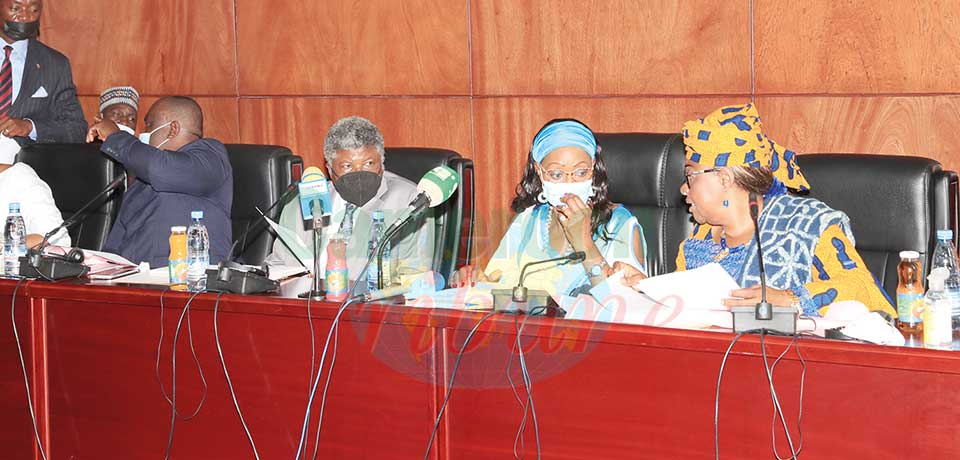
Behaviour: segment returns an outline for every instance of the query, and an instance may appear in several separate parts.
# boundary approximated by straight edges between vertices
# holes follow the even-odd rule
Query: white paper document
[[[119,255],[112,253],[82,249],[84,256],[83,264],[87,266],[89,269],[86,275],[89,279],[100,280],[107,280],[114,279],[136,273],[140,270],[137,265]],[[72,248],[66,248],[58,246],[49,246],[44,251],[45,254],[65,255]]]
[[[717,263],[712,263],[695,269],[680,271],[644,279],[637,283],[634,288],[665,304],[680,306],[685,309],[710,310],[721,310],[728,311],[728,308],[722,305],[722,300],[730,297],[730,291],[741,288],[734,279]]]
[[[615,273],[604,282],[591,289],[592,298],[585,296],[564,299],[561,306],[568,312],[566,318],[608,322],[680,328],[732,327],[732,316],[728,309],[722,305],[722,299],[728,298],[730,291],[740,287],[719,264],[711,264],[700,268],[644,279],[632,288],[622,284],[622,272]]]
[[[297,232],[281,226],[261,213],[261,215],[282,242],[305,267],[313,267],[313,251],[300,237]]]
[[[489,310],[493,308],[493,297],[491,291],[497,285],[490,283],[478,283],[472,287],[454,288],[446,289],[421,295],[407,301],[404,305],[425,308],[439,308],[463,310]]]

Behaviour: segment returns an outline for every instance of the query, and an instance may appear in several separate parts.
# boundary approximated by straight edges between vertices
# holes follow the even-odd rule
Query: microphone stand
[[[314,255],[313,268],[314,274],[312,288],[308,291],[299,294],[298,298],[310,298],[313,300],[323,300],[325,292],[321,287],[319,274],[320,270],[321,235],[322,229],[329,225],[329,216],[322,216],[321,212],[319,200],[314,200],[311,204],[312,219],[313,227],[313,251]]]
[[[758,199],[755,193],[750,193],[749,198],[750,213],[754,226],[754,237],[756,242],[760,274],[761,296],[761,301],[754,306],[730,307],[733,318],[733,330],[738,333],[765,332],[774,332],[787,335],[792,335],[796,333],[797,313],[793,307],[774,306],[767,302],[766,293],[767,287],[758,219]]]
[[[246,246],[247,240],[251,231],[256,228],[263,222],[257,218],[258,222],[251,227],[251,221],[248,221],[241,236],[233,242],[226,258],[221,261],[216,269],[207,269],[207,276],[208,280],[207,291],[224,292],[244,295],[279,290],[279,282],[269,278],[269,273],[261,267],[248,267],[234,261],[236,251],[239,246],[241,255]],[[264,219],[273,210],[281,203],[285,202],[298,190],[296,184],[290,184],[281,196],[264,211],[257,210]]]
[[[26,256],[20,258],[19,275],[29,278],[41,277],[47,280],[56,280],[65,278],[78,277],[86,273],[89,269],[80,261],[74,261],[59,257],[47,256],[43,254],[44,249],[49,246],[49,239],[63,229],[68,229],[77,223],[81,221],[80,217],[95,204],[126,182],[127,174],[123,173],[109,184],[105,188],[86,203],[58,226],[45,234],[41,242],[28,250]]]
[[[546,307],[547,300],[550,296],[547,292],[539,290],[529,291],[523,284],[526,275],[527,269],[533,266],[538,265],[556,262],[562,262],[566,263],[583,261],[587,255],[582,251],[576,251],[569,254],[559,257],[544,260],[529,262],[522,267],[517,286],[511,289],[493,289],[492,292],[494,299],[494,310],[499,311],[513,313],[526,313],[525,307],[532,303],[541,303],[544,305],[534,305]]]
[[[378,275],[377,286],[378,290],[384,289],[385,285],[383,275],[383,253],[387,246],[389,241],[393,239],[399,232],[405,226],[427,207],[425,203],[424,205],[417,206],[407,215],[393,224],[385,231],[380,243],[376,248],[375,257],[378,265]],[[419,202],[420,196],[410,205],[414,205]]]

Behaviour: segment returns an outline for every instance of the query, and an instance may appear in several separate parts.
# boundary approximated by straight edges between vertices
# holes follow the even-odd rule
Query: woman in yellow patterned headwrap
[[[872,310],[883,310],[895,316],[896,312],[857,252],[847,215],[815,199],[792,195],[787,191],[806,191],[809,186],[797,164],[795,153],[778,145],[763,134],[759,115],[752,104],[720,108],[703,118],[685,123],[682,133],[686,147],[685,181],[680,189],[697,224],[681,246],[677,261],[678,270],[690,269],[717,262],[744,288],[734,291],[724,303],[728,306],[753,306],[760,300],[758,255],[750,202],[756,203],[768,286],[767,299],[773,305],[791,305],[800,309],[805,316],[820,316],[833,301],[858,300]]]

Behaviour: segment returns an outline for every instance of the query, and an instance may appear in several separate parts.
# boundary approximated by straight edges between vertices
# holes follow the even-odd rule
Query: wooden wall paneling
[[[243,142],[286,145],[303,158],[306,165],[323,166],[323,143],[329,127],[340,118],[356,115],[369,119],[381,129],[387,146],[409,146],[446,148],[454,150],[466,157],[472,157],[470,126],[470,101],[466,98],[245,98],[240,100],[241,124],[241,138]]]
[[[883,153],[929,157],[940,161],[945,169],[960,170],[960,133],[957,129],[960,124],[960,96],[836,97],[819,97],[798,96],[794,97],[758,97],[758,107],[763,118],[765,132],[775,140],[800,153]]]
[[[750,45],[748,0],[718,2],[707,0],[660,0],[641,2],[585,2],[574,0],[491,0],[471,3],[473,43],[473,69],[475,93],[482,95],[505,95],[686,94],[715,94],[746,93],[750,91]]]
[[[225,143],[233,143],[240,142],[239,123],[239,112],[237,98],[233,97],[194,97],[197,101],[204,113],[204,133],[205,137],[215,138]],[[99,110],[99,96],[80,96],[80,100],[88,123],[92,123]],[[160,98],[153,96],[140,98],[139,120],[137,132],[143,132],[143,118],[154,102]]]
[[[723,105],[747,101],[748,97],[669,98],[577,98],[520,97],[514,98],[480,98],[475,101],[475,117],[476,151],[474,159],[478,180],[476,199],[477,215],[484,217],[476,221],[474,259],[483,266],[488,260],[513,217],[509,204],[521,176],[533,137],[543,124],[554,118],[577,118],[589,125],[595,132],[678,132],[685,121],[705,114]]]
[[[199,2],[156,0],[72,0],[67,2],[46,2],[43,12],[41,39],[71,59],[74,78],[80,94],[94,95],[108,87],[118,85],[133,85],[143,94],[157,94],[237,95],[234,0],[206,0]]]
[[[469,75],[466,1],[436,0],[378,1],[347,0],[320,2],[237,0],[238,14],[240,77],[240,92],[245,95],[407,95],[467,94]]]
[[[882,93],[955,92],[960,84],[960,18],[957,1],[912,0],[896,2],[819,0],[799,2],[787,2],[776,0],[757,0],[755,13],[757,90],[761,93]]]

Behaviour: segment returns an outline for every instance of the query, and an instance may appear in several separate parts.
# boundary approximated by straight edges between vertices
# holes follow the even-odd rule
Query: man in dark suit
[[[145,130],[138,138],[120,130],[112,120],[103,120],[89,127],[87,141],[104,140],[100,150],[120,162],[136,179],[124,194],[118,216],[108,236],[104,250],[118,254],[135,263],[148,262],[154,267],[166,265],[169,252],[168,238],[171,226],[187,226],[192,211],[203,211],[203,221],[208,230],[210,240],[209,253],[211,263],[216,263],[228,255],[232,240],[231,215],[233,192],[232,168],[225,147],[220,141],[203,137],[203,117],[201,109],[194,99],[182,96],[163,97],[153,104],[144,119]]]
[[[0,32],[0,84],[0,133],[8,137],[17,137],[20,142],[29,139],[38,142],[83,142],[87,126],[77,96],[69,61],[65,56],[37,40],[43,0],[0,0],[0,18],[3,22]]]

